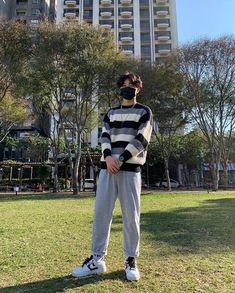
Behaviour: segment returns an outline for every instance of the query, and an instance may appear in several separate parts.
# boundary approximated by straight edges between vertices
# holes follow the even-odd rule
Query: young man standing
[[[95,214],[93,228],[92,251],[91,257],[86,259],[81,267],[75,268],[72,272],[73,277],[83,277],[94,274],[100,274],[106,271],[106,266],[104,257],[107,253],[113,211],[117,197],[119,197],[122,212],[126,278],[131,281],[139,280],[140,274],[136,264],[135,258],[139,256],[140,228],[140,208],[141,176],[140,169],[146,160],[147,146],[150,140],[152,131],[152,115],[151,111],[147,106],[137,103],[136,98],[142,87],[142,82],[139,76],[132,73],[128,73],[119,77],[117,84],[120,89],[120,95],[122,98],[122,102],[120,106],[110,109],[105,116],[103,122],[103,129],[101,139],[102,148],[101,169],[97,188]]]

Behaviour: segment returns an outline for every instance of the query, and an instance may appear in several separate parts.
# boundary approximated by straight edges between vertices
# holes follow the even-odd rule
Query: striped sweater
[[[102,169],[107,169],[105,158],[110,155],[118,160],[121,155],[124,157],[124,162],[120,170],[139,172],[141,166],[146,162],[147,149],[146,149],[151,137],[152,129],[152,113],[149,107],[138,103],[133,106],[120,106],[110,109],[104,117],[103,122],[103,126],[101,138],[102,151],[101,164]]]

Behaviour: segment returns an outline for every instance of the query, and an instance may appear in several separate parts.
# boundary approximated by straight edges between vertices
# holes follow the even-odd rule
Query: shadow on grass
[[[86,278],[79,279],[75,278],[70,275],[55,278],[47,279],[29,283],[26,283],[21,285],[17,285],[0,289],[0,293],[17,293],[26,292],[31,293],[48,292],[53,293],[60,292],[64,292],[68,289],[80,288],[82,286],[95,284],[107,280],[120,280],[125,281],[125,274],[123,270],[119,270],[121,271],[117,271],[110,273],[105,274],[98,276],[93,276]]]
[[[197,207],[180,208],[164,212],[158,211],[154,211],[143,213],[141,215],[141,228],[142,232],[147,233],[151,240],[158,242],[157,247],[162,242],[169,244],[181,253],[201,253],[201,254],[218,251],[228,251],[235,250],[235,199],[227,198],[223,199],[207,200],[203,202],[201,206]],[[162,254],[170,254],[169,249],[163,246],[159,253]]]
[[[23,200],[47,200],[66,199],[78,199],[83,198],[94,197],[95,194],[94,193],[86,192],[82,192],[78,194],[80,195],[74,195],[70,192],[66,192],[68,193],[38,193],[26,194],[22,194],[22,193],[17,195],[13,194],[0,194],[0,202],[16,201]]]

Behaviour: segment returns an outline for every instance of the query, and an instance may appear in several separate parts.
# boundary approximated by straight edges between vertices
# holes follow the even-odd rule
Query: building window
[[[154,19],[154,26],[158,26],[156,25],[162,23],[168,23],[166,24],[170,25],[170,19]]]
[[[171,44],[164,44],[160,45],[161,44],[155,46],[155,51],[158,52],[160,50],[171,50]]]
[[[16,0],[16,4],[27,4],[28,2],[28,0]]]
[[[83,14],[83,18],[86,19],[92,19],[93,14],[92,11],[93,10],[84,10]]]
[[[32,4],[40,4],[40,0],[32,0]]]
[[[19,16],[25,16],[26,14],[26,10],[16,10],[16,15]]]
[[[151,50],[150,46],[141,46],[141,55],[149,55],[147,56],[151,55]]]
[[[100,12],[111,12],[113,16],[114,12],[113,8],[102,8],[101,7]]]
[[[129,19],[124,19],[126,20],[119,20],[119,27],[123,24],[131,24],[133,27],[133,20]]]
[[[142,5],[149,5],[149,0],[139,0],[139,4]]]
[[[66,13],[75,13],[77,18],[79,14],[79,9],[71,9],[67,8],[69,9],[64,9],[64,17]]]
[[[148,42],[148,44],[151,40],[150,39],[150,34],[146,33],[141,33],[141,42]]]
[[[122,12],[131,12],[134,10],[130,7],[122,7],[124,8],[119,8],[119,14]]]
[[[40,14],[40,9],[32,9],[32,10],[31,14],[35,16],[41,15]]]
[[[169,7],[165,6],[165,7],[158,6],[160,7],[154,7],[154,14],[157,14],[158,11],[167,11],[169,14]]]
[[[92,6],[93,4],[93,0],[84,0],[83,5],[86,6]]]
[[[114,21],[112,20],[100,20],[99,24],[101,25],[106,24],[113,26],[112,27],[113,29],[114,25]]]
[[[156,31],[155,34],[155,40],[159,39],[158,38],[158,37],[162,37],[162,36],[166,37],[170,37],[168,38],[171,39],[171,32],[169,31]]]
[[[134,46],[132,45],[122,45],[122,50],[132,50],[134,53]]]
[[[150,31],[150,24],[149,20],[141,20],[140,23],[140,30],[143,31]]]
[[[134,34],[133,36],[133,32],[120,32],[119,35],[119,40],[123,37],[131,37],[133,40]]]
[[[31,25],[35,27],[39,24],[39,20],[37,19],[32,19],[31,21]],[[32,37],[35,38],[35,36]]]
[[[140,17],[143,18],[148,18],[149,20],[149,9],[140,9]]]

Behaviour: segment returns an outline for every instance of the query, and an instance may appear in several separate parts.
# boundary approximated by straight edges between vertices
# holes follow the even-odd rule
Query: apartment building
[[[41,21],[50,16],[54,16],[54,15],[50,9],[50,6],[53,7],[54,0],[0,0],[0,21],[9,20],[16,20],[21,21],[26,24],[38,25],[36,24],[40,21]]]
[[[147,62],[156,63],[161,63],[164,59],[178,44],[175,0],[55,0],[56,22],[72,20],[85,21],[95,26],[100,24],[104,29],[111,30],[114,34],[117,50],[123,51],[128,56],[143,60]]]

